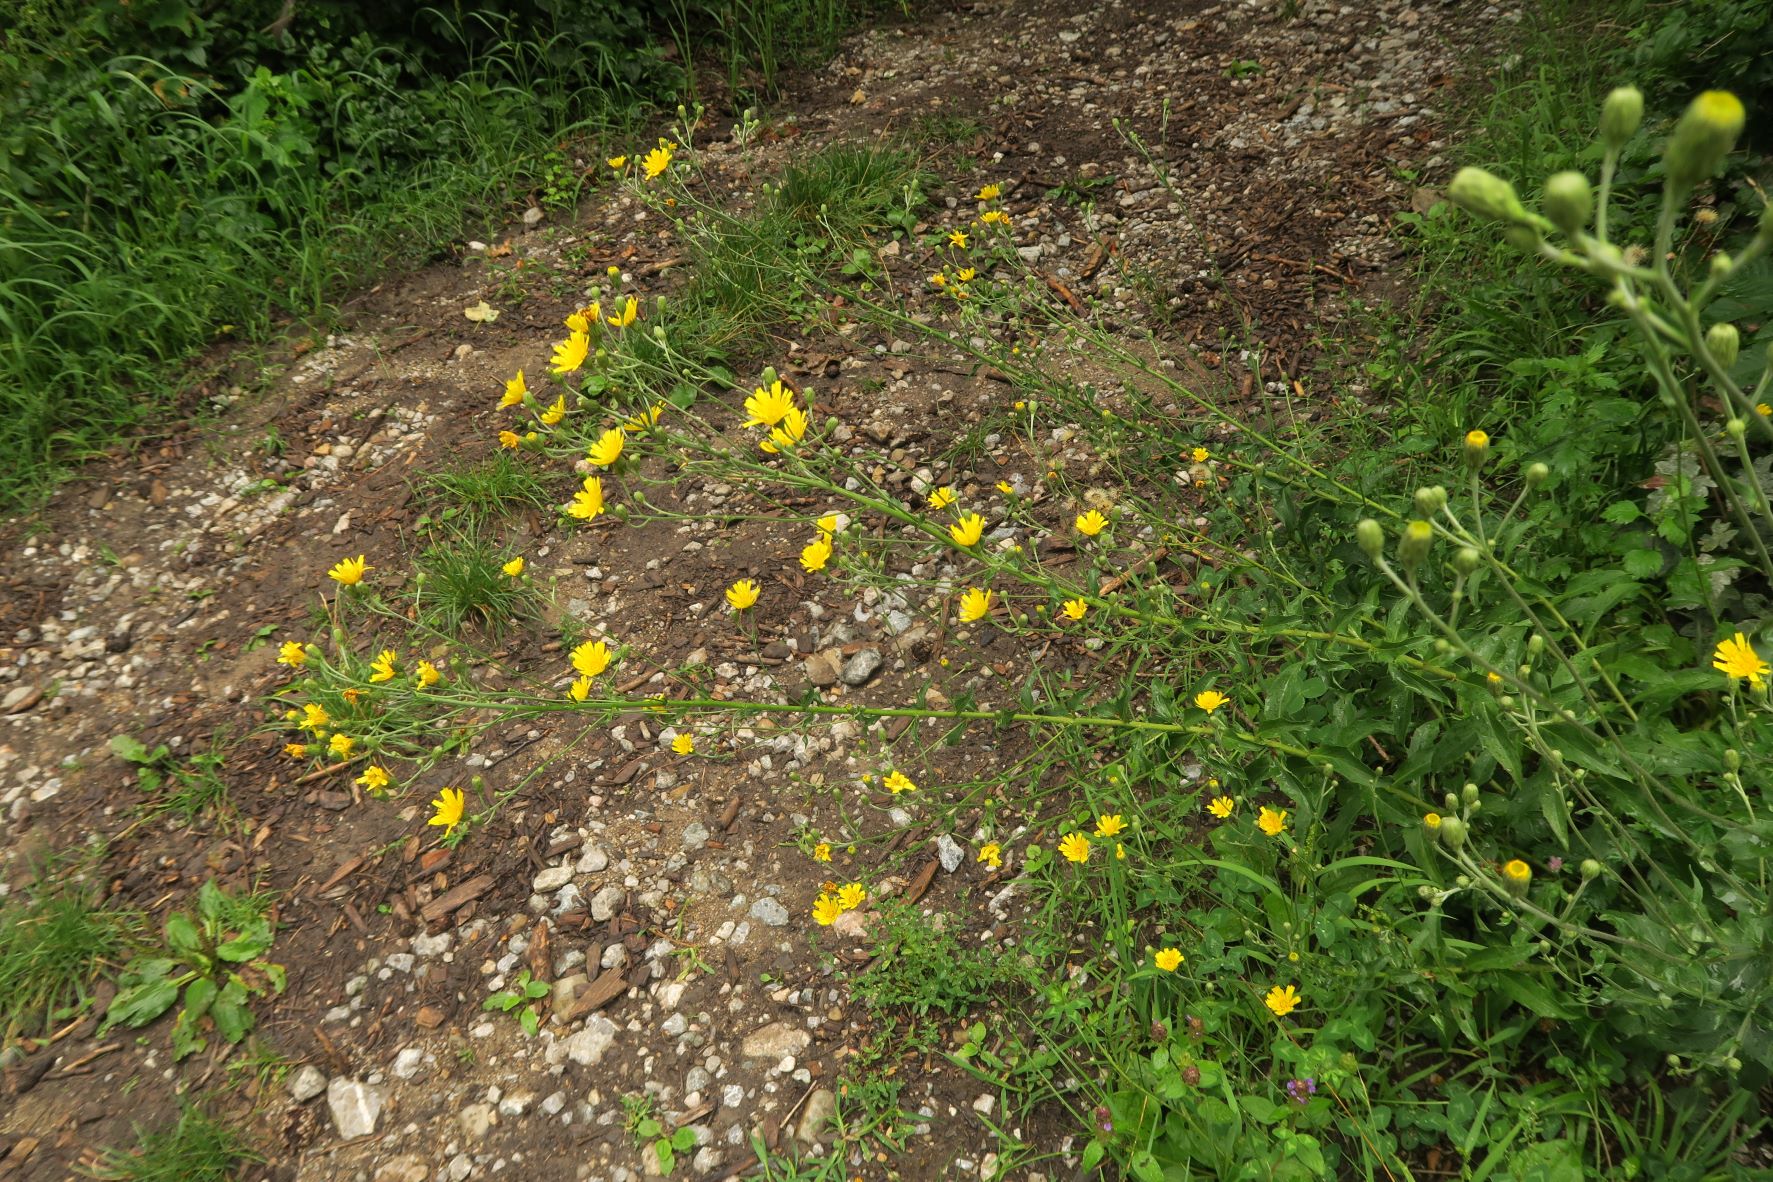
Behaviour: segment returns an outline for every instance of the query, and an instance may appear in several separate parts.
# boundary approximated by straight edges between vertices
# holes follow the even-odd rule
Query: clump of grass
[[[432,517],[439,522],[459,518],[475,528],[497,518],[511,515],[525,509],[546,510],[549,500],[546,487],[531,469],[504,450],[475,463],[429,473],[422,480],[422,490],[446,504]]]
[[[840,142],[828,146],[802,162],[791,163],[784,169],[772,200],[776,210],[796,223],[820,225],[842,246],[887,225],[895,208],[901,206],[908,189],[920,193],[928,178],[919,167],[916,156],[908,150],[872,144]]]
[[[854,994],[875,1011],[902,1009],[922,1018],[933,1011],[953,1016],[993,997],[1003,997],[1018,981],[1018,967],[990,948],[968,946],[955,937],[956,930],[966,930],[965,922],[954,917],[925,918],[915,907],[890,902],[882,905],[877,933],[881,953],[854,982]]]
[[[418,618],[424,626],[459,638],[474,628],[497,640],[513,626],[538,616],[538,597],[530,582],[519,576],[507,575],[502,568],[514,555],[479,535],[460,535],[428,546],[415,560],[418,576],[416,595]]]
[[[0,905],[0,1026],[13,1035],[45,1031],[52,1022],[79,1011],[88,1003],[91,984],[125,953],[136,920],[129,913],[105,908],[89,885],[77,884],[24,894]]]
[[[227,1182],[242,1166],[263,1161],[241,1129],[193,1105],[185,1105],[174,1122],[156,1129],[137,1128],[138,1145],[133,1151],[107,1150],[94,1176],[116,1182]]]

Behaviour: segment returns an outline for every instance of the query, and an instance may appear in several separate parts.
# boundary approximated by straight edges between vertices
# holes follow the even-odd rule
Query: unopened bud
[[[1695,98],[1678,121],[1664,150],[1664,167],[1669,183],[1678,191],[1684,191],[1715,173],[1725,157],[1734,147],[1745,123],[1745,108],[1736,96],[1726,91],[1705,91]]]
[[[348,633],[342,628],[335,626],[330,631],[331,640],[335,651],[345,651],[348,641]]]
[[[1726,748],[1723,754],[1724,762],[1727,771],[1734,773],[1739,771],[1741,766],[1741,757],[1739,751],[1734,748]]]
[[[1466,823],[1456,817],[1444,817],[1436,832],[1441,841],[1450,850],[1457,852],[1463,847],[1467,833]]]
[[[1463,799],[1465,803],[1470,804],[1474,802],[1478,799],[1479,789],[1475,783],[1468,782],[1463,785],[1461,793]]]
[[[1447,194],[1451,200],[1462,208],[1478,216],[1515,224],[1522,224],[1528,222],[1528,214],[1510,183],[1481,168],[1468,166],[1460,169],[1449,184]]]
[[[1537,656],[1543,652],[1546,642],[1543,634],[1535,633],[1529,637],[1527,644],[1527,650],[1530,655]]]
[[[1740,334],[1734,325],[1727,322],[1720,322],[1712,325],[1705,334],[1705,346],[1717,360],[1723,369],[1728,370],[1736,363],[1740,349]]]
[[[766,366],[761,375],[761,384],[766,388],[778,381],[780,376],[777,370],[772,366]]]
[[[1528,488],[1535,488],[1544,483],[1549,476],[1549,469],[1547,465],[1541,462],[1536,462],[1526,467],[1524,475]]]
[[[1445,507],[1448,501],[1448,493],[1444,487],[1432,486],[1417,489],[1414,496],[1414,503],[1417,517],[1431,518]]]
[[[1739,417],[1732,417],[1726,423],[1726,431],[1733,439],[1740,440],[1744,438],[1746,430],[1746,421]]]
[[[1453,560],[1453,566],[1456,572],[1463,576],[1470,576],[1478,569],[1482,561],[1482,555],[1478,550],[1472,547],[1463,547],[1455,553]]]
[[[1183,1069],[1181,1076],[1184,1083],[1189,1086],[1198,1086],[1201,1079],[1201,1073],[1198,1066],[1191,1064]]]
[[[1603,102],[1600,123],[1600,135],[1605,144],[1616,151],[1635,134],[1642,122],[1644,103],[1643,93],[1635,87],[1627,86],[1614,89]]]
[[[1448,812],[1456,812],[1459,806],[1459,797],[1453,793],[1446,793],[1443,797],[1444,806]]]
[[[1357,543],[1362,551],[1369,560],[1377,560],[1384,551],[1384,536],[1382,528],[1376,520],[1368,518],[1358,522],[1355,530]]]
[[[1589,881],[1599,876],[1602,871],[1602,864],[1594,859],[1584,859],[1579,865],[1579,871],[1583,881]]]
[[[1487,456],[1490,444],[1490,438],[1487,433],[1481,430],[1472,430],[1466,434],[1464,441],[1463,458],[1468,467],[1475,469],[1481,467]]]
[[[1730,275],[1734,268],[1734,261],[1728,253],[1720,251],[1712,256],[1709,262],[1710,277],[1715,281],[1722,281]]]
[[[1427,557],[1433,537],[1433,526],[1426,520],[1413,520],[1406,525],[1400,538],[1397,555],[1399,563],[1406,571],[1415,570]]]
[[[1593,196],[1589,182],[1581,172],[1564,171],[1555,174],[1546,181],[1543,194],[1542,207],[1546,216],[1564,233],[1572,236],[1586,228],[1593,209]]]

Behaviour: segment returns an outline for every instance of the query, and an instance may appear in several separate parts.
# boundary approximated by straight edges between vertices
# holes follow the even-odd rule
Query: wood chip
[[[332,874],[317,890],[317,894],[324,893],[363,866],[367,860],[365,856],[359,855],[348,860],[337,868]]]
[[[597,1011],[627,992],[629,985],[625,977],[618,970],[606,970],[577,996],[565,1018],[570,1022]]]
[[[425,1029],[435,1029],[441,1026],[446,1019],[444,1012],[435,1006],[427,1005],[421,1007],[416,1014],[415,1021],[418,1026]]]
[[[488,892],[495,883],[490,875],[482,874],[468,880],[428,903],[421,909],[421,917],[427,925],[438,923],[453,912]]]
[[[929,889],[939,865],[939,859],[933,858],[922,867],[907,887],[903,898],[908,905],[914,903]]]

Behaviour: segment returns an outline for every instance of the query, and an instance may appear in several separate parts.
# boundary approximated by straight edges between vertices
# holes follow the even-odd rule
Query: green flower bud
[[[1741,757],[1739,751],[1734,748],[1726,748],[1723,754],[1724,762],[1727,771],[1734,773],[1739,772],[1741,765]]]
[[[1450,850],[1456,852],[1462,848],[1467,834],[1467,825],[1457,817],[1445,817],[1436,832],[1443,844]]]
[[[1490,444],[1490,438],[1487,433],[1481,430],[1471,430],[1464,438],[1463,458],[1466,465],[1474,470],[1481,467],[1487,457]]]
[[[1384,536],[1382,527],[1375,519],[1367,518],[1358,522],[1355,531],[1358,545],[1369,560],[1377,560],[1384,551]]]
[[[1544,483],[1549,476],[1549,469],[1547,465],[1541,462],[1535,462],[1527,467],[1524,474],[1528,488],[1535,488]]]
[[[1734,146],[1744,127],[1745,111],[1739,99],[1727,91],[1705,91],[1695,98],[1678,121],[1664,150],[1664,167],[1670,185],[1678,191],[1684,191],[1713,175]]]
[[[1475,783],[1468,782],[1463,785],[1461,794],[1464,801],[1468,805],[1473,803],[1478,799],[1479,789]]]
[[[1475,215],[1514,224],[1530,224],[1529,216],[1510,183],[1481,168],[1468,166],[1460,169],[1449,184],[1447,194],[1455,204]]]
[[[1446,793],[1443,798],[1443,805],[1449,813],[1456,813],[1459,807],[1459,797],[1453,793]]]
[[[1462,547],[1456,553],[1453,559],[1453,566],[1456,572],[1463,576],[1470,576],[1478,569],[1482,561],[1482,555],[1478,550],[1472,547]]]
[[[1642,122],[1644,99],[1642,92],[1635,87],[1628,86],[1613,89],[1604,101],[1600,121],[1600,134],[1603,141],[1608,147],[1616,150],[1635,134]]]
[[[762,373],[760,384],[766,388],[778,381],[780,376],[777,370],[772,366],[766,366]]]
[[[1511,709],[1516,703],[1516,698],[1511,694],[1503,694],[1498,699],[1499,705],[1505,709]]]
[[[1736,363],[1740,349],[1740,334],[1734,325],[1727,322],[1720,322],[1712,325],[1707,331],[1705,341],[1706,348],[1713,354],[1723,369],[1728,370]]]
[[[1744,438],[1746,430],[1746,421],[1739,417],[1732,417],[1726,423],[1726,431],[1733,439],[1740,440]]]
[[[1586,228],[1593,211],[1593,196],[1589,182],[1581,172],[1564,171],[1555,174],[1546,181],[1541,205],[1546,216],[1567,235],[1573,235]]]
[[[1537,252],[1542,238],[1537,230],[1525,226],[1511,225],[1503,230],[1504,240],[1521,251],[1531,254]]]
[[[1398,547],[1398,562],[1407,571],[1413,570],[1420,565],[1427,556],[1434,536],[1432,524],[1424,520],[1413,520],[1406,525],[1401,535]]]
[[[1432,518],[1448,504],[1448,493],[1444,487],[1432,486],[1417,489],[1414,496],[1414,503],[1417,516],[1423,518]]]
[[[1469,876],[1461,874],[1457,876],[1454,881],[1456,886],[1462,889],[1467,888],[1472,884]]]
[[[1546,642],[1543,634],[1535,633],[1529,637],[1527,644],[1527,650],[1529,654],[1536,657],[1543,652]]]
[[[342,652],[346,651],[348,644],[348,633],[342,628],[335,626],[330,631],[331,640],[335,651]]]
[[[1734,269],[1734,261],[1728,253],[1720,251],[1712,256],[1709,262],[1709,268],[1712,280],[1720,282],[1728,277]]]

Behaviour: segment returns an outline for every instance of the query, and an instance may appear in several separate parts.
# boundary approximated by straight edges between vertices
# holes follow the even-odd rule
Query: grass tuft
[[[185,1105],[176,1121],[158,1129],[137,1129],[138,1146],[132,1151],[107,1150],[94,1176],[114,1182],[223,1182],[235,1176],[240,1167],[265,1160],[255,1152],[247,1136],[233,1125],[197,1107]]]

